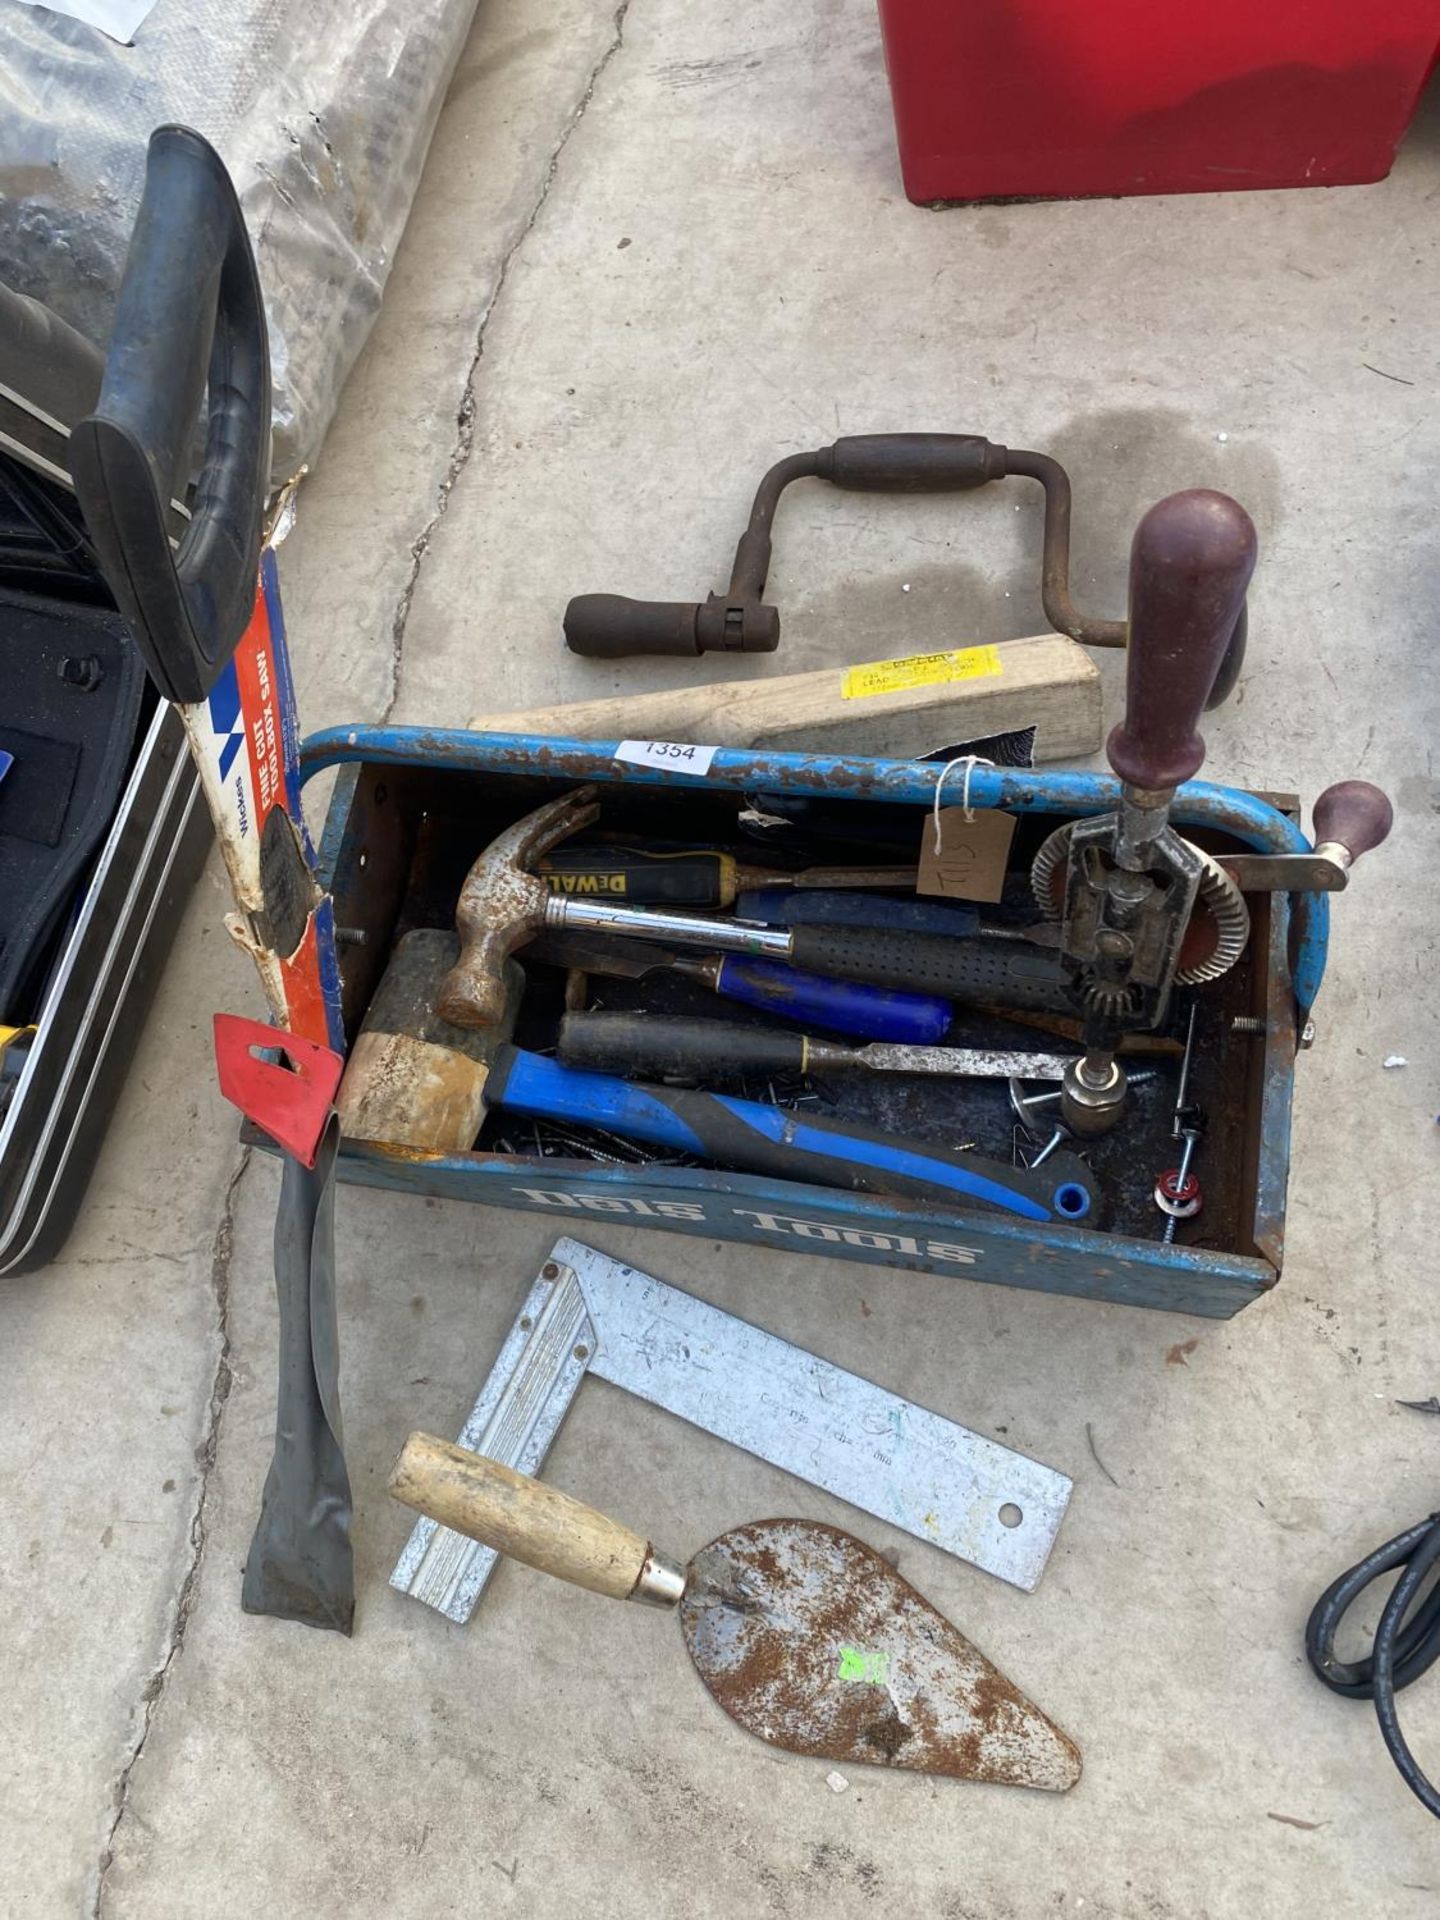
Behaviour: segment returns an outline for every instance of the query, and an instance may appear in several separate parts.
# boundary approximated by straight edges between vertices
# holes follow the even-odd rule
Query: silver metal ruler
[[[921,1407],[690,1295],[567,1237],[557,1241],[529,1293],[459,1438],[460,1445],[534,1475],[588,1372],[908,1532],[1029,1592],[1037,1585],[1073,1490],[1070,1478]],[[494,1551],[422,1517],[397,1562],[390,1584],[459,1622],[467,1621],[498,1558]]]

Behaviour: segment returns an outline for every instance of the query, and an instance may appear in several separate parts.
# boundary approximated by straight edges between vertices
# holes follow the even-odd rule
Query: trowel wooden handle
[[[684,1572],[656,1555],[646,1539],[559,1490],[493,1461],[423,1432],[411,1433],[389,1478],[391,1496],[448,1527],[545,1573],[610,1597],[677,1603],[683,1590]],[[665,1592],[653,1590],[658,1580]]]

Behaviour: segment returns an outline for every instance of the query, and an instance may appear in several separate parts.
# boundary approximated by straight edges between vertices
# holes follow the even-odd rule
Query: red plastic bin
[[[1204,6],[1169,4],[1166,0],[878,0],[905,187],[912,201],[1192,192],[1359,183],[1384,178],[1436,56],[1440,11],[1435,0],[1215,0]]]

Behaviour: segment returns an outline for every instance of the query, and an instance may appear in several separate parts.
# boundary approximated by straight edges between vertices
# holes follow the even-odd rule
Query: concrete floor
[[[257,987],[218,929],[224,894],[213,867],[191,908],[78,1230],[52,1270],[0,1290],[0,1642],[7,1650],[0,1797],[0,1910],[9,1915],[616,1913],[862,1914],[875,1906],[940,1917],[1432,1915],[1440,1882],[1433,1829],[1388,1767],[1369,1711],[1325,1695],[1303,1666],[1299,1629],[1316,1590],[1353,1557],[1435,1504],[1435,1423],[1394,1404],[1440,1391],[1435,1144],[1435,489],[1440,118],[1424,116],[1388,183],[1357,190],[921,212],[902,198],[870,0],[629,0],[486,0],[463,58],[383,311],[281,559],[306,719],[429,719],[686,678],[682,663],[582,664],[559,645],[563,601],[586,587],[684,596],[719,578],[753,478],[773,456],[847,431],[927,425],[1053,449],[1078,474],[1078,582],[1087,605],[1118,609],[1130,526],[1145,503],[1182,484],[1219,484],[1248,504],[1263,537],[1246,683],[1209,728],[1215,777],[1314,793],[1346,774],[1388,785],[1398,826],[1339,906],[1317,1049],[1299,1067],[1287,1275],[1279,1292],[1227,1325],[594,1226],[592,1241],[1073,1473],[1077,1493],[1045,1581],[1028,1598],[873,1522],[860,1528],[1081,1742],[1087,1773],[1065,1800],[897,1776],[828,1791],[823,1768],[749,1742],[705,1698],[670,1626],[503,1567],[469,1629],[452,1629],[384,1585],[409,1522],[383,1493],[387,1465],[412,1424],[454,1432],[554,1231],[547,1219],[343,1191],[339,1211],[347,1433],[357,1493],[358,1622],[354,1642],[241,1615],[238,1579],[269,1450],[273,1402],[272,1163],[240,1153],[208,1061],[209,1013],[260,1009]],[[1002,490],[955,505],[795,495],[781,531],[773,594],[787,615],[782,670],[1037,630],[1034,505]],[[780,1510],[856,1524],[853,1512],[596,1384],[583,1395],[550,1458],[553,1478],[687,1552],[726,1525]],[[1414,1744],[1440,1775],[1440,1680],[1404,1700]]]

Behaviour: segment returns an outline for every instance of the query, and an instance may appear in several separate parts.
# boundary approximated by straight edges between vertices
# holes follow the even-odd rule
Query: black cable
[[[1440,1794],[1414,1759],[1400,1729],[1394,1695],[1424,1673],[1440,1656],[1440,1584],[1417,1607],[1416,1598],[1428,1575],[1440,1564],[1440,1514],[1433,1515],[1380,1547],[1339,1578],[1320,1596],[1307,1621],[1304,1646],[1313,1671],[1328,1688],[1347,1697],[1373,1699],[1384,1743],[1407,1786],[1433,1816],[1440,1818]],[[1334,1651],[1335,1636],[1346,1613],[1372,1581],[1399,1568],[1404,1569],[1382,1609],[1371,1654],[1353,1663],[1340,1662]]]

